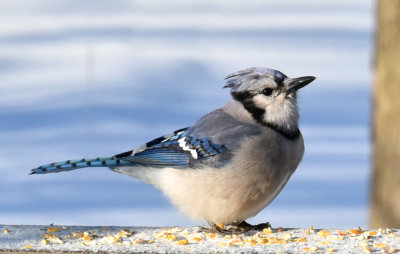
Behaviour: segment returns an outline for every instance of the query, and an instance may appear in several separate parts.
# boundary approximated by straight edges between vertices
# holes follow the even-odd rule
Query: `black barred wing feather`
[[[149,142],[135,150],[116,155],[114,157],[122,160],[129,161],[145,166],[160,167],[175,167],[182,168],[205,164],[208,160],[213,159],[219,155],[225,155],[218,157],[225,159],[229,158],[229,156],[225,156],[230,152],[224,145],[212,143],[209,139],[196,137],[196,135],[189,134],[187,127],[176,131],[173,133],[160,137]],[[218,160],[220,164],[222,160]]]

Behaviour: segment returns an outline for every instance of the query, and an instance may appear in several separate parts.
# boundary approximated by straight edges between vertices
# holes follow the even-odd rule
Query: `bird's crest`
[[[288,77],[279,71],[273,69],[267,68],[255,67],[251,67],[231,74],[229,75],[225,78],[227,84],[223,87],[226,88],[238,89],[243,83],[248,83],[249,85],[251,80],[257,80],[264,77],[270,77],[274,79],[274,80],[278,80],[281,81],[287,78]]]

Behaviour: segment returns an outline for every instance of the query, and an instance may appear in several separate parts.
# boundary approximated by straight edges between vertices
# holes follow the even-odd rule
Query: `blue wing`
[[[176,167],[180,168],[189,167],[196,167],[205,164],[212,159],[229,157],[229,150],[224,145],[212,143],[209,139],[203,137],[201,138],[190,133],[188,128],[184,128],[167,135],[160,137],[149,142],[135,150],[129,151],[115,156],[113,157],[145,166],[158,167]]]

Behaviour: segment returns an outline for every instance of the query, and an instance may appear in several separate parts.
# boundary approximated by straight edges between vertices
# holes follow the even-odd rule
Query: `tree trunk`
[[[385,227],[400,228],[400,0],[377,0],[378,16],[376,50],[374,101],[375,105],[374,112],[374,171],[372,193],[371,227]]]

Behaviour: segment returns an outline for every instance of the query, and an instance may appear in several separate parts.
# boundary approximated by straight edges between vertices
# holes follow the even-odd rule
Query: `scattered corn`
[[[263,232],[267,234],[272,234],[273,232],[274,231],[270,228],[265,228],[264,227]]]
[[[168,241],[173,241],[177,240],[177,236],[173,234],[170,234],[167,238]]]
[[[9,234],[10,232],[7,228],[3,230],[4,235],[5,234]]]
[[[374,243],[373,246],[375,248],[383,248],[387,247],[387,244],[383,243]]]
[[[351,229],[348,231],[352,237],[358,236],[361,232],[361,230],[357,229]]]
[[[180,240],[175,243],[178,245],[187,245],[188,244],[188,240],[186,239],[182,239],[184,240]]]
[[[326,237],[330,235],[330,232],[326,230],[321,230],[318,232],[318,236],[321,236],[326,238]]]
[[[53,236],[53,234],[48,234],[50,233],[46,234],[45,234],[44,238],[47,239],[51,239]]]
[[[193,237],[192,239],[197,242],[200,242],[202,239],[198,237]]]
[[[51,233],[56,232],[60,232],[61,230],[57,227],[49,227],[47,230],[47,232]]]
[[[298,237],[297,242],[305,242],[308,240],[306,238],[302,237],[303,238],[299,238]]]

